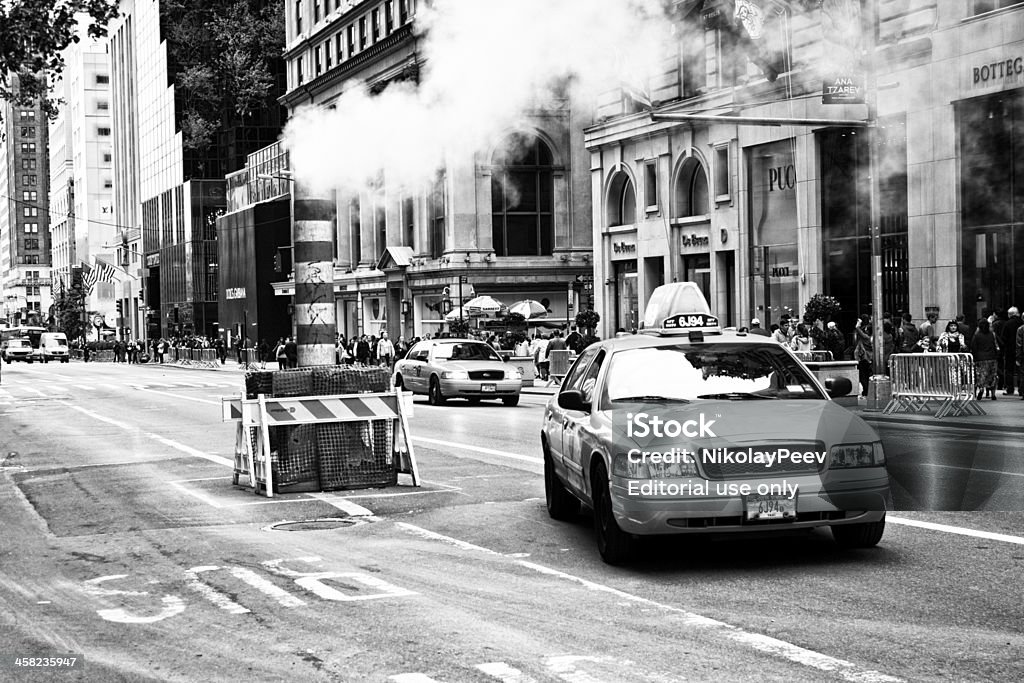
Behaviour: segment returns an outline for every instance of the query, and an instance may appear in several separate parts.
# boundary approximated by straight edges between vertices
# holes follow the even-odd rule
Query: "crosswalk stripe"
[[[436,679],[421,673],[404,673],[406,674],[391,675],[389,679],[398,683],[439,683]]]
[[[475,668],[487,675],[504,683],[534,683],[534,679],[528,676],[521,671],[503,662],[493,662],[478,664]]]
[[[95,389],[95,387],[94,386],[90,386],[78,384],[75,384],[71,386],[73,386],[86,391],[91,391]]]

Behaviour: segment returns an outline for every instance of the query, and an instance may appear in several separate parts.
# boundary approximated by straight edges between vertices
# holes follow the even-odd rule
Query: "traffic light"
[[[118,318],[123,318],[123,301],[119,298],[116,302],[116,309]]]

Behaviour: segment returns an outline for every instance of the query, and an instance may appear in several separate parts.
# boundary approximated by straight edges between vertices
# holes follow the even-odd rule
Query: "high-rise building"
[[[9,324],[46,324],[51,303],[49,212],[48,207],[48,161],[47,147],[48,133],[44,112],[38,103],[29,106],[15,105],[5,101],[0,104],[3,110],[4,137],[0,144],[0,286],[3,298],[3,315]]]
[[[102,280],[96,282],[85,304],[93,319],[99,314],[105,323],[95,334],[110,336],[128,325],[118,320],[116,308],[117,288],[129,278],[120,249],[122,228],[115,223],[113,207],[112,129],[109,62],[104,43],[84,37],[64,50],[65,69],[53,89],[59,97],[57,117],[50,121],[50,213],[55,287],[59,281],[70,287],[72,267],[93,268],[103,263],[115,266],[114,282]]]
[[[119,16],[109,30],[113,119],[112,147],[115,172],[115,224],[138,227],[124,234],[130,271],[141,278],[138,286],[120,293],[135,315],[136,334],[147,338],[191,334],[216,336],[220,330],[217,311],[218,267],[215,219],[225,208],[225,175],[244,166],[247,154],[274,141],[280,133],[284,110],[272,99],[237,123],[221,126],[210,145],[191,149],[184,142],[186,96],[176,84],[178,75],[193,59],[171,30],[179,12],[206,11],[196,4],[121,0]]]

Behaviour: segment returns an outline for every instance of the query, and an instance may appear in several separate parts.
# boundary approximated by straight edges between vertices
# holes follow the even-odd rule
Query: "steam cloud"
[[[526,122],[526,114],[552,105],[559,86],[568,82],[574,101],[588,102],[598,93],[618,87],[621,82],[638,83],[658,72],[671,25],[662,0],[437,0],[432,8],[420,6],[416,19],[425,60],[419,84],[398,81],[374,97],[363,87],[351,87],[336,103],[335,110],[308,106],[294,115],[283,137],[297,178],[322,191],[336,186],[356,190],[383,171],[388,187],[416,188],[432,178],[445,159],[468,160]]]

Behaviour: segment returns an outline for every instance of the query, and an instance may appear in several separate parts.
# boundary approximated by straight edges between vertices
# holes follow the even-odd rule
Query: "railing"
[[[890,357],[890,375],[892,382],[892,398],[884,410],[884,415],[902,411],[918,413],[929,411],[932,400],[940,403],[934,417],[957,416],[970,414],[984,415],[985,411],[978,404],[976,397],[974,362],[972,355],[964,353],[921,353],[917,354],[895,354]]]

